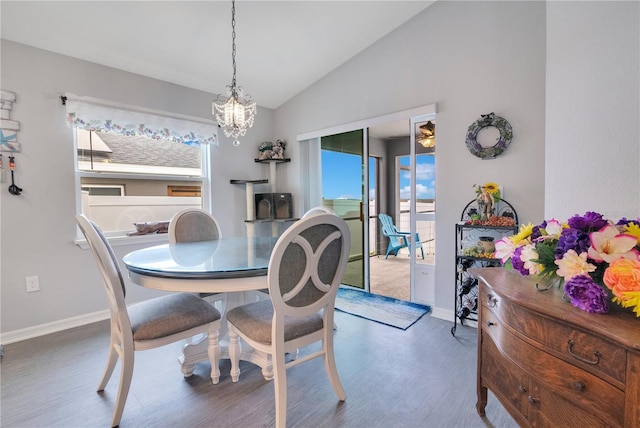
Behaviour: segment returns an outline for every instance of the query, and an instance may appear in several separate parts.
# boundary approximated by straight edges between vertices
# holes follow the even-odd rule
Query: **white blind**
[[[145,136],[151,138],[169,140],[187,144],[217,144],[217,127],[215,123],[207,120],[120,104],[89,97],[82,97],[71,94],[65,94],[66,100],[66,122],[71,126],[92,131],[112,132],[134,136]]]

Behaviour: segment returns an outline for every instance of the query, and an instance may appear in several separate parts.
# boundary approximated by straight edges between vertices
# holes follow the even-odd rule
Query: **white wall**
[[[589,211],[597,211],[615,220],[621,217],[637,218],[640,213],[640,148],[640,110],[639,106],[640,94],[640,6],[639,2],[554,2],[547,4],[547,61],[545,163],[549,172],[546,177],[545,216],[563,219]]]
[[[438,104],[437,131],[436,297],[436,310],[453,311],[454,263],[454,225],[466,203],[475,197],[472,185],[494,180],[504,187],[505,197],[517,208],[521,222],[536,221],[542,218],[544,204],[545,2],[456,2],[436,2],[422,13],[276,110],[276,132],[292,142],[298,134],[434,103]],[[505,117],[513,125],[514,137],[511,147],[496,160],[482,160],[470,154],[465,147],[465,135],[469,125],[490,111]],[[291,149],[292,161],[287,182],[291,184],[300,181],[296,146]]]
[[[2,262],[0,332],[6,333],[93,313],[107,309],[106,298],[90,251],[81,249],[72,242],[76,238],[73,150],[72,132],[65,123],[65,109],[58,96],[68,92],[159,110],[212,119],[210,115],[213,95],[14,43],[2,39],[1,50],[1,88],[17,93],[17,100],[13,107],[12,118],[22,125],[17,137],[23,150],[16,155],[16,183],[25,190],[21,196],[9,195],[6,182],[0,187],[1,250]],[[268,178],[268,171],[254,162],[259,142],[273,140],[273,110],[259,108],[256,122],[238,148],[234,148],[220,131],[220,147],[212,147],[213,208],[227,236],[244,233],[245,191],[229,183],[232,178]],[[130,285],[126,299],[131,303],[159,294]],[[25,293],[25,276],[39,275],[41,292]],[[137,248],[134,244],[114,248],[118,258]]]

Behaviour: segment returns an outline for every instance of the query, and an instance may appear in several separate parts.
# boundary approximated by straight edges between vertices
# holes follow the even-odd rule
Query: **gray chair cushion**
[[[186,293],[177,293],[146,301],[133,305],[128,308],[134,340],[149,340],[164,337],[194,328],[217,320],[221,318],[220,312],[208,303],[195,295]]]
[[[266,344],[272,344],[272,329],[273,307],[270,300],[266,300],[248,304],[234,308],[227,313],[227,320],[250,338],[255,341]],[[302,318],[289,317],[285,317],[285,326],[284,339],[287,341],[315,332],[323,328],[323,323],[322,316],[318,313]]]

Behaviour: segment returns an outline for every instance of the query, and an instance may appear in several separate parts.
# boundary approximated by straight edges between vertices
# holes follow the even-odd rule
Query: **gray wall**
[[[22,145],[22,152],[16,155],[16,183],[25,190],[21,196],[10,196],[4,183],[0,189],[1,243],[1,332],[5,333],[77,317],[81,318],[107,308],[107,303],[94,262],[89,251],[76,247],[75,200],[72,130],[65,125],[65,109],[59,99],[59,95],[69,92],[143,107],[210,119],[211,103],[213,95],[2,40],[1,88],[18,94],[10,117],[22,124],[17,139]],[[220,131],[220,147],[212,147],[213,210],[227,236],[245,234],[245,192],[243,187],[229,184],[230,179],[269,178],[268,166],[254,163],[259,142],[273,139],[274,120],[272,110],[260,108],[254,126],[243,139],[240,147],[233,147]],[[133,303],[159,294],[136,286],[130,286],[127,301]],[[25,276],[39,275],[41,292],[25,293]],[[115,247],[116,255],[120,257],[137,248],[134,244]]]
[[[539,223],[545,215],[563,217],[589,209],[624,213],[637,218],[639,194],[638,73],[639,6],[637,2],[438,2],[275,111],[260,109],[256,123],[239,148],[233,148],[224,137],[213,151],[214,209],[224,229],[236,234],[244,233],[244,189],[227,183],[232,178],[252,179],[268,177],[268,166],[253,163],[258,143],[280,137],[288,142],[287,153],[293,161],[278,168],[279,191],[297,193],[305,176],[299,168],[300,149],[294,141],[298,134],[432,103],[438,104],[437,199],[437,229],[436,312],[453,310],[453,226],[466,202],[474,196],[472,185],[494,180],[504,187],[505,196],[517,209],[523,222]],[[209,117],[212,95],[2,41],[2,89],[14,91],[19,96],[11,116],[22,124],[18,137],[24,148],[18,159],[17,183],[26,190],[21,197],[9,196],[5,185],[0,191],[1,239],[1,333],[37,327],[106,309],[106,304],[90,254],[71,243],[75,235],[72,140],[57,96],[65,91],[194,116]],[[469,154],[464,144],[466,128],[483,114],[493,111],[509,120],[514,128],[514,142],[505,154],[494,160],[481,160]],[[23,277],[38,274],[41,279],[42,292],[26,294]],[[131,286],[131,302],[155,295],[151,291]],[[125,246],[115,248],[119,257],[134,248]]]
[[[553,2],[547,3],[547,58],[545,162],[548,173],[546,179],[545,216],[562,219],[589,211],[597,211],[615,220],[622,217],[637,218],[640,214],[640,143],[640,2]]]
[[[545,34],[546,2],[459,2],[436,2],[425,11],[276,110],[276,132],[292,142],[298,134],[430,104],[438,103],[437,132],[436,297],[436,309],[453,310],[454,264],[454,225],[466,203],[474,197],[473,184],[495,181],[504,187],[505,198],[513,204],[524,222],[541,220],[544,211]],[[510,121],[514,130],[514,141],[506,153],[494,160],[481,160],[468,152],[465,145],[466,129],[482,115],[493,111]],[[297,172],[296,150],[292,150],[292,165],[287,171],[290,183],[296,182]]]

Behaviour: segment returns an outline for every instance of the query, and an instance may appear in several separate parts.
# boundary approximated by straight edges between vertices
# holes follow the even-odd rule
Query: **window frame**
[[[134,174],[84,171],[78,168],[78,147],[77,128],[73,126],[73,161],[75,176],[74,180],[76,205],[75,210],[76,214],[82,214],[82,178],[89,177],[96,178],[139,179],[143,176],[145,180],[165,180],[192,182],[201,182],[201,201],[202,209],[212,212],[211,185],[211,151],[210,144],[200,143],[201,155],[201,176],[190,176],[159,174]],[[140,243],[166,242],[167,234],[158,234],[127,236],[120,231],[105,231],[105,236],[112,246],[125,245]],[[77,228],[75,244],[86,249],[88,245],[81,231]]]

